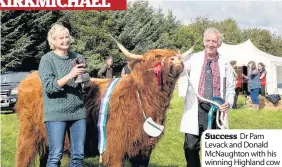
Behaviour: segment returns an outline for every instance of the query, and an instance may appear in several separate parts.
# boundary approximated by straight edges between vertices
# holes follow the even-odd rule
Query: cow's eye
[[[156,55],[155,58],[155,59],[159,60],[157,59],[161,59],[162,56],[160,55]]]

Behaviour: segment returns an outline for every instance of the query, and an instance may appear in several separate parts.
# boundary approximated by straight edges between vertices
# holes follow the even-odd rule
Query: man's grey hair
[[[209,34],[214,34],[218,36],[219,40],[219,44],[221,45],[223,40],[223,37],[221,33],[215,28],[207,28],[204,33],[204,39],[205,41],[205,36]]]

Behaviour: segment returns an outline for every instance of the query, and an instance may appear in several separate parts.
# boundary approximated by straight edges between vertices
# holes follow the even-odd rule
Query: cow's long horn
[[[181,55],[182,60],[183,59],[191,54],[194,50],[194,48],[198,41],[190,48],[190,49]]]
[[[119,48],[123,53],[126,57],[132,60],[142,60],[145,58],[141,55],[136,55],[129,52],[122,44],[118,42],[115,38],[108,34],[117,44]]]

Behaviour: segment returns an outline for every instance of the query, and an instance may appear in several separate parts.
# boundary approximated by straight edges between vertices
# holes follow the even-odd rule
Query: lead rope
[[[142,106],[143,106],[141,101],[139,93],[139,88],[136,92],[137,96],[137,99],[139,103],[141,106],[142,107],[140,107],[143,114],[144,120],[148,119],[147,118],[144,111]]]
[[[164,125],[159,125],[155,122],[154,122],[152,118],[150,116],[147,120],[147,118],[144,111],[142,106],[144,105],[142,104],[139,92],[139,88],[136,92],[137,96],[137,99],[140,105],[140,107],[142,111],[144,119],[144,123],[143,128],[145,132],[146,133],[150,136],[155,137],[157,137],[161,134],[155,135],[157,136],[150,134],[152,133],[147,133],[149,132],[145,130],[144,127],[145,124],[149,124],[152,127],[156,129],[162,133],[164,127],[162,126]]]
[[[221,129],[228,129],[228,127],[227,123],[224,119],[224,113],[222,112],[220,112],[220,117],[219,116],[219,112],[217,112],[216,119],[217,126]],[[210,103],[218,107],[219,109],[220,107],[220,105],[212,101],[201,96],[195,91],[193,86],[192,86],[190,78],[188,74],[188,71],[185,72],[187,72],[187,76],[189,84],[191,85],[192,91],[194,94],[195,95],[200,99],[203,101],[205,101]],[[219,121],[219,117],[220,119],[220,120],[222,124],[221,126],[219,122]]]

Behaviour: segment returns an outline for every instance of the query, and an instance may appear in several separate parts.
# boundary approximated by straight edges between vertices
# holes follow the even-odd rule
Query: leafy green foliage
[[[2,26],[1,37],[1,62],[2,70],[27,71],[37,69],[40,58],[49,50],[48,42],[46,41],[47,33],[53,23],[62,20],[64,15],[63,12],[57,11],[3,11],[1,17]]]
[[[251,29],[248,29],[244,31],[244,35],[245,39],[251,39],[251,40],[255,46],[261,50],[270,54],[282,56],[282,53],[277,52],[279,49],[279,47],[275,46],[275,45],[279,44],[274,42],[275,41],[277,42],[279,39],[280,38],[280,47],[281,45],[281,37],[277,37],[274,34],[273,36],[269,30],[265,30],[254,28]]]
[[[48,30],[56,22],[63,22],[64,25],[69,28],[74,39],[72,46],[72,50],[86,56],[88,60],[88,70],[94,77],[108,56],[112,56],[114,62],[113,66],[115,72],[120,72],[125,63],[125,59],[122,53],[120,52],[115,43],[107,34],[110,34],[123,44],[130,52],[137,54],[142,54],[148,50],[160,48],[180,49],[182,53],[190,48],[194,43],[198,42],[195,48],[195,51],[203,50],[203,33],[206,28],[211,27],[215,27],[222,33],[224,38],[223,42],[229,44],[238,44],[250,39],[256,47],[265,52],[278,56],[282,56],[282,37],[275,34],[272,34],[267,30],[255,28],[247,29],[240,29],[235,20],[231,18],[221,21],[212,20],[207,17],[196,17],[189,25],[181,25],[170,10],[166,15],[161,9],[157,9],[150,6],[148,1],[137,1],[129,2],[126,11],[28,11],[2,11],[1,20],[2,24],[1,39],[1,71],[8,70],[23,71],[36,70],[40,59],[44,54],[50,50],[46,39]]]
[[[88,69],[94,77],[103,64],[105,59],[109,56],[113,57],[115,71],[121,68],[125,65],[125,57],[118,49],[115,43],[107,34],[114,36],[119,41],[131,52],[137,54],[141,54],[148,50],[156,48],[174,48],[175,44],[170,39],[172,32],[177,26],[179,24],[171,13],[166,16],[162,14],[161,10],[155,11],[155,9],[149,6],[148,1],[137,1],[128,4],[127,11],[73,11],[69,12],[71,16],[71,23],[73,30],[72,32],[76,42],[72,44],[72,49],[86,56],[88,60]]]
[[[245,41],[244,39],[243,41],[243,35],[235,20],[231,19],[227,19],[218,23],[217,22],[217,27],[219,30],[223,35],[224,40],[222,41],[227,44],[238,44]]]

